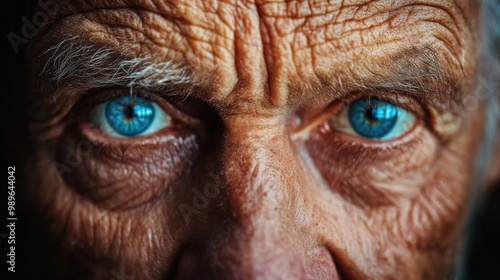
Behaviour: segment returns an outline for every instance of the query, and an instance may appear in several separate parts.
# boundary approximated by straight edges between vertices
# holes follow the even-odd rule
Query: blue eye
[[[340,131],[370,139],[386,140],[396,138],[409,130],[414,126],[416,119],[414,115],[406,110],[394,104],[375,98],[360,98],[349,104],[346,110],[333,120],[334,127]]]
[[[151,134],[165,127],[170,125],[171,121],[169,116],[155,103],[145,98],[132,96],[132,97],[124,96],[109,100],[95,107],[90,114],[90,119],[94,126],[110,136],[123,138],[128,137],[141,136]]]

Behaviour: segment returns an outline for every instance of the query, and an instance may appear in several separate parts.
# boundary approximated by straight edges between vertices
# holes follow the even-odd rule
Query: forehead
[[[431,48],[448,71],[457,74],[471,67],[476,5],[463,1],[436,0],[430,1],[264,1],[196,1],[134,0],[94,1],[75,1],[66,7],[66,15],[60,20],[55,33],[78,34],[90,41],[105,45],[120,52],[128,57],[149,57],[161,61],[173,61],[187,66],[196,79],[210,88],[210,99],[229,99],[235,91],[244,90],[246,99],[257,101],[268,96],[275,104],[281,104],[305,94],[302,90],[327,83],[329,88],[337,90],[374,78],[373,75],[396,75],[391,73],[390,61],[404,53],[411,55],[412,51]]]

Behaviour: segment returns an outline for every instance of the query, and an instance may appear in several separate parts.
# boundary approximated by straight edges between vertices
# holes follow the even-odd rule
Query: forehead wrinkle
[[[414,93],[418,91],[428,94],[434,91],[433,97],[443,102],[438,108],[443,108],[453,101],[459,102],[463,92],[459,86],[464,78],[470,78],[473,71],[473,45],[471,24],[467,20],[467,15],[462,14],[464,2],[408,1],[396,3],[388,1],[369,1],[362,3],[358,1],[343,1],[336,9],[328,9],[321,5],[317,5],[316,10],[310,7],[316,2],[298,9],[296,2],[269,4],[267,12],[268,32],[274,35],[277,47],[274,49],[279,55],[268,49],[266,54],[276,65],[289,67],[288,72],[276,68],[273,82],[281,84],[281,88],[291,91],[289,103],[296,103],[308,97],[326,91],[319,89],[325,85],[330,85],[330,92],[341,90],[335,97],[342,96],[346,87],[358,90],[397,89]],[[429,64],[411,68],[420,77],[411,77],[411,71],[400,67],[405,64],[404,59],[426,57]],[[433,50],[420,52],[421,56],[406,54],[395,63],[390,62],[399,54],[414,48]],[[318,9],[329,13],[328,17],[316,16]],[[291,12],[303,18],[286,16]],[[377,16],[378,23],[368,22]],[[409,17],[413,18],[414,23],[406,22]],[[283,50],[293,50],[293,52],[283,54]],[[432,68],[440,71],[424,72]],[[436,77],[447,78],[441,82]],[[404,10],[408,18],[404,18],[405,14],[399,15]],[[409,71],[393,71],[399,68]],[[376,79],[375,71],[380,76]],[[338,26],[337,30],[331,26]]]
[[[277,24],[269,24],[264,33],[273,40],[268,42],[264,41],[265,47],[269,50],[265,50],[266,56],[271,58],[265,63],[269,64],[267,68],[271,78],[269,81],[270,85],[272,91],[280,91],[284,92],[287,89],[279,82],[282,81],[286,84],[299,81],[289,73],[293,73],[293,64],[298,62],[290,63],[286,63],[286,54],[273,54],[268,48],[273,48],[284,49],[282,47],[284,43],[278,41],[287,39],[282,37],[277,33],[273,33],[278,26]],[[354,66],[350,68],[351,72],[345,71],[344,75],[336,75],[334,70],[330,73],[323,71],[315,71],[318,69],[313,69],[314,74],[310,77],[299,82],[307,83],[319,77],[334,77],[345,85],[351,84],[356,85],[369,84],[369,82],[361,79],[353,82],[352,77],[356,76],[360,77],[363,76],[355,71],[361,69],[365,66],[363,64],[356,67]],[[108,1],[116,4],[99,4],[102,6],[125,5],[125,4],[138,6],[139,5],[146,5],[148,10],[151,9],[157,12],[159,9],[172,11],[174,9],[173,4],[167,1],[158,1],[154,2],[148,1]],[[260,18],[270,12],[270,10],[263,9],[267,2],[263,1],[258,1],[257,5],[261,5],[258,10]],[[316,61],[326,61],[333,58],[323,58],[319,55],[314,55],[310,58]],[[310,52],[312,52],[312,47],[319,44],[314,40],[310,40],[309,43]],[[245,52],[245,48],[238,52],[241,53],[247,53],[251,58],[254,53],[250,52]],[[313,11],[313,12],[318,10],[313,6],[317,2],[312,2],[311,7],[307,8]],[[351,3],[345,2],[343,7],[345,11]],[[307,17],[307,13],[303,12],[304,9],[300,8],[299,7],[300,13],[305,13],[304,16]],[[369,1],[369,3],[379,3],[382,1]],[[290,98],[297,98],[301,95],[295,95]],[[236,62],[237,58],[235,54],[233,58]],[[213,76],[214,80],[221,77]],[[247,73],[253,69],[246,69]],[[91,3],[97,3],[101,1],[94,1]],[[248,39],[252,39],[252,36],[245,38]],[[314,68],[315,61],[311,64]],[[241,35],[240,37],[244,37],[249,35]],[[333,59],[338,61],[341,61],[334,57]],[[325,6],[329,9],[332,6]],[[364,72],[369,72],[366,68]],[[304,62],[305,65],[310,62]],[[233,37],[233,41],[237,39]],[[340,74],[340,71],[335,72]],[[163,6],[159,7],[161,3]],[[251,33],[250,36],[255,34]],[[377,68],[382,69],[382,67]]]

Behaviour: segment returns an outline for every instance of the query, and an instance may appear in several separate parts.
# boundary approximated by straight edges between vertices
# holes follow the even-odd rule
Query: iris
[[[155,107],[152,102],[144,98],[138,97],[131,97],[123,96],[107,101],[105,105],[105,116],[110,126],[119,134],[125,136],[135,136],[142,133],[151,126],[155,116]]]
[[[376,139],[384,138],[386,136],[393,130],[397,122],[399,107],[395,105],[376,98],[361,98],[351,103],[348,109],[348,115],[349,121],[353,129],[360,135],[364,137]]]

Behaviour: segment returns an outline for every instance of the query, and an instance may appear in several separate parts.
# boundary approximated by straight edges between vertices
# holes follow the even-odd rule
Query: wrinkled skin
[[[54,88],[47,79],[32,77],[30,94],[39,113],[31,119],[32,135],[38,149],[29,169],[33,179],[27,192],[54,247],[53,255],[61,255],[71,269],[56,273],[61,277],[80,275],[85,279],[110,279],[118,273],[140,279],[333,279],[446,279],[455,264],[470,193],[470,177],[483,130],[483,110],[479,108],[460,115],[460,101],[472,93],[477,67],[478,7],[466,1],[306,1],[287,3],[275,1],[109,0],[73,1],[33,43],[29,54],[34,58],[67,35],[79,35],[87,41],[109,47],[129,58],[150,56],[157,61],[172,61],[189,67],[193,85],[187,100],[161,97],[180,125],[143,138],[119,140],[103,135],[85,123],[85,114],[75,109],[87,87],[61,84]],[[390,78],[409,61],[417,61],[427,48],[434,50],[445,71],[460,82],[460,94],[434,84],[427,85],[438,94],[422,93],[406,102],[420,119],[412,130],[394,141],[377,142],[333,131],[327,121],[336,105],[357,95],[375,95],[385,99],[405,94],[386,90],[370,91],[357,87],[376,77]],[[58,174],[47,169],[55,162],[66,162],[69,148],[77,149],[80,142],[91,146],[69,173]],[[220,191],[205,201],[195,201],[197,190],[203,192],[210,183]],[[179,205],[191,206],[197,212],[184,215]],[[32,64],[33,76],[40,71],[40,64]],[[97,95],[105,96],[110,90],[99,89]],[[55,93],[63,93],[54,98],[38,98]]]

